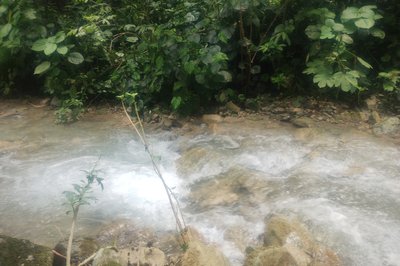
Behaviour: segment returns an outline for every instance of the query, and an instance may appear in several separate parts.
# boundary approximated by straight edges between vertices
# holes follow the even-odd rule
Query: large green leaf
[[[349,20],[356,19],[360,17],[359,10],[358,8],[354,7],[348,7],[342,12],[341,19],[344,22]]]
[[[44,48],[44,52],[46,55],[50,55],[57,49],[57,45],[53,43],[46,43],[45,50]]]
[[[68,51],[68,47],[66,46],[62,46],[57,48],[57,52],[62,55],[68,54],[67,53]]]
[[[34,74],[40,74],[44,72],[50,68],[51,64],[49,61],[45,61],[43,62],[37,66],[36,67],[34,71]]]
[[[372,19],[366,18],[362,18],[357,20],[356,19],[355,24],[356,26],[363,29],[368,29],[372,28],[375,24],[375,21]]]
[[[71,52],[73,53],[70,53],[68,57],[68,61],[73,64],[80,64],[84,61],[84,57],[80,53],[76,52]]]
[[[331,39],[335,37],[335,36],[332,31],[332,28],[329,27],[325,25],[324,25],[322,26],[321,27],[321,32],[320,39]]]
[[[319,39],[321,34],[320,27],[316,25],[309,25],[305,30],[305,34],[312,40],[317,40]]]
[[[66,36],[64,32],[61,31],[59,32],[55,35],[55,43],[59,43],[65,40]]]
[[[42,51],[46,48],[47,40],[45,39],[40,39],[34,42],[32,47],[31,49],[38,52]]]
[[[6,24],[0,27],[0,38],[6,37],[8,35],[12,28],[12,25],[9,23]]]

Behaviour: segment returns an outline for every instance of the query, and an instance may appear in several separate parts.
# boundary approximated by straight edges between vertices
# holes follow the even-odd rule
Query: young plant
[[[97,199],[91,195],[92,191],[92,187],[95,182],[100,186],[102,190],[104,189],[102,181],[104,180],[98,176],[94,166],[91,171],[86,171],[86,180],[81,180],[79,184],[73,184],[74,190],[72,191],[65,191],[62,193],[66,196],[67,202],[71,209],[66,213],[68,214],[72,212],[73,216],[70,232],[67,249],[66,262],[66,266],[71,266],[71,261],[72,245],[75,227],[79,210],[81,206],[86,205],[90,205],[91,202]]]

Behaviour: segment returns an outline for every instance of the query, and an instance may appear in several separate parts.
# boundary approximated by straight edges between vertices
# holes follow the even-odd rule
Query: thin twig
[[[139,115],[137,106],[135,101],[134,104],[135,112],[138,122],[134,123],[131,117],[128,113],[125,105],[122,100],[122,105],[124,112],[130,123],[139,137],[141,142],[144,146],[146,151],[151,159],[152,165],[155,172],[160,179],[162,183],[167,194],[170,205],[174,215],[177,226],[181,236],[184,243],[187,243],[182,235],[182,233],[186,227],[185,221],[183,218],[182,212],[178,201],[176,197],[168,186],[156,162],[155,161],[154,156],[150,150],[149,151],[149,146],[147,141],[142,122]],[[139,124],[140,130],[138,127]],[[175,200],[175,205],[174,203]]]
[[[97,253],[97,251],[94,253],[83,261],[84,262],[79,263],[78,266],[82,266],[86,264],[92,260],[93,260]]]

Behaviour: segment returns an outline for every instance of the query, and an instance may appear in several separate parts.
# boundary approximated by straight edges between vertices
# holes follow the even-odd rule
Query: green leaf
[[[320,27],[315,25],[309,25],[305,30],[305,34],[312,40],[317,40],[319,39],[321,34]]]
[[[46,43],[46,45],[44,51],[45,55],[49,55],[53,53],[57,48],[57,45],[53,43]]]
[[[341,19],[343,22],[347,22],[346,21],[359,18],[360,14],[359,13],[359,9],[354,7],[348,7],[342,12]]]
[[[325,21],[325,25],[332,28],[335,24],[335,21],[332,19],[326,19]]]
[[[162,70],[162,69],[164,65],[164,60],[162,56],[158,56],[156,60],[156,66],[158,70]]]
[[[344,29],[345,28],[343,24],[337,23],[335,23],[332,28],[333,28],[334,31],[338,32],[342,32]]]
[[[56,43],[60,43],[65,40],[66,36],[64,32],[61,31],[59,32],[55,35],[55,39],[54,42]]]
[[[186,73],[191,74],[194,72],[196,66],[196,62],[194,61],[187,61],[189,62],[184,62],[184,63],[183,67]]]
[[[355,25],[359,28],[365,29],[369,29],[373,27],[375,25],[375,21],[371,19],[367,18],[363,18],[359,19],[355,21]]]
[[[320,39],[331,39],[335,37],[336,36],[332,33],[332,29],[329,27],[324,25],[322,26],[321,27],[321,34]]]
[[[11,30],[12,29],[12,25],[9,23],[6,24],[0,27],[0,38],[3,38],[7,36]]]
[[[126,40],[127,42],[136,43],[138,41],[138,37],[127,37]]]
[[[67,54],[68,50],[68,47],[64,46],[59,47],[57,48],[57,52],[62,55],[63,55]]]
[[[353,42],[353,41],[352,37],[346,34],[342,34],[341,36],[341,40],[345,43],[348,44],[352,44]]]
[[[36,67],[34,71],[34,74],[40,74],[44,72],[50,68],[51,64],[49,61],[45,61],[43,62],[37,66]]]
[[[45,49],[47,44],[47,40],[45,39],[40,39],[36,41],[33,44],[31,49],[34,51],[35,51],[39,52],[44,50]]]
[[[179,96],[174,96],[171,101],[171,104],[174,110],[177,110],[181,104],[182,102],[182,98]]]
[[[27,19],[32,20],[36,19],[36,11],[34,9],[30,8],[26,10],[25,9],[24,15]]]
[[[226,82],[231,82],[232,80],[232,76],[229,72],[225,71],[219,71],[218,74],[223,77],[225,83]]]
[[[378,38],[383,39],[385,38],[385,32],[382,30],[374,28],[374,29],[371,30],[371,35]]]
[[[367,62],[361,58],[360,57],[356,57],[360,64],[369,69],[372,69],[372,66]]]
[[[84,57],[80,53],[76,52],[71,52],[73,53],[70,53],[68,57],[68,61],[73,64],[80,64],[84,61]]]

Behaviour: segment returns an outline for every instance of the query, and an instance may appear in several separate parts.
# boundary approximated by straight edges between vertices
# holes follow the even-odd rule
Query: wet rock
[[[177,171],[180,176],[186,177],[198,174],[205,168],[208,167],[209,163],[214,162],[214,163],[221,159],[219,154],[212,150],[205,147],[194,147],[189,149],[182,153],[182,155],[176,162]]]
[[[0,266],[11,266],[13,265],[18,266],[22,265],[27,266],[52,266],[53,260],[53,254],[51,249],[43,246],[37,245],[27,240],[18,239],[0,235]]]
[[[231,101],[230,101],[226,104],[226,108],[232,112],[237,113],[239,113],[241,110],[242,109]]]
[[[264,246],[253,249],[247,255],[245,263],[245,266],[278,266],[282,265],[305,266],[340,266],[342,264],[337,255],[329,249],[316,242],[311,235],[302,225],[295,221],[291,221],[285,218],[277,216],[273,216],[266,224],[266,231],[264,235]]]
[[[372,124],[380,123],[382,120],[378,112],[376,111],[372,111],[371,114],[370,119]]]
[[[160,249],[152,247],[139,247],[137,248],[133,248],[117,250],[116,248],[103,248],[99,250],[93,260],[92,266],[128,266],[132,265],[147,266],[164,266],[166,263],[166,258],[164,253]]]
[[[304,112],[304,110],[302,108],[296,107],[291,109],[291,113],[298,115],[302,115]]]
[[[128,220],[121,219],[114,222],[103,227],[99,232],[96,237],[96,241],[102,245],[100,246],[116,246],[120,248],[125,248],[139,246],[146,246],[150,243],[157,244],[158,240],[156,233],[152,229],[135,225],[135,224]]]
[[[168,129],[172,128],[173,124],[173,120],[168,118],[163,118],[162,124],[164,129]]]
[[[119,251],[120,262],[122,266],[136,265],[157,266],[164,266],[166,263],[166,257],[163,251],[157,248],[153,247],[137,247],[139,248],[124,249]]]
[[[282,107],[277,107],[271,110],[273,111],[270,111],[274,114],[281,114],[286,112],[286,109]]]
[[[274,216],[267,222],[266,227],[266,231],[264,237],[264,246],[282,246],[288,243],[295,245],[295,246],[308,252],[311,252],[314,245],[311,235],[296,221],[290,221],[282,217]]]
[[[310,262],[310,258],[304,253],[294,248],[278,247],[272,247],[270,248],[260,248],[256,249],[249,253],[244,264],[246,266],[284,266],[282,265],[289,266],[307,266]]]
[[[222,122],[223,118],[219,115],[215,114],[206,114],[202,116],[202,121],[205,123],[209,124],[218,123]]]
[[[84,238],[80,239],[75,239],[72,244],[71,262],[74,263],[82,262],[96,252],[99,248],[98,242],[91,238]],[[69,243],[65,240],[60,242],[55,246],[54,250],[60,254],[65,256],[67,252],[67,244]],[[66,265],[65,259],[59,256],[55,255],[54,260],[53,266],[62,266]]]
[[[235,206],[236,202],[241,202],[242,206],[253,206],[257,205],[257,202],[262,202],[269,189],[268,183],[261,178],[261,174],[255,171],[245,170],[238,168],[232,168],[226,172],[207,180],[204,180],[192,185],[190,193],[188,197],[192,209],[199,209],[203,210],[213,208],[217,206]]]
[[[178,261],[177,266],[228,266],[230,265],[226,257],[214,246],[205,244],[201,239],[201,236],[197,232],[190,228],[186,233],[186,237],[184,237],[188,239],[188,245],[187,249],[184,254],[180,257]]]
[[[54,96],[51,100],[50,102],[50,106],[55,107],[60,107],[62,103],[60,99],[58,97]]]
[[[301,128],[310,128],[315,126],[315,122],[311,119],[307,117],[302,117],[300,118],[296,118],[291,120],[291,123],[295,126]]]
[[[381,135],[390,134],[388,135],[399,133],[400,131],[400,119],[397,117],[390,117],[377,124],[373,127],[373,131],[377,136]]]
[[[359,114],[361,121],[366,122],[368,122],[370,117],[370,114],[366,111],[362,111],[360,112],[359,113]]]
[[[365,100],[365,103],[368,109],[372,111],[372,110],[376,110],[378,106],[379,102],[377,97],[374,95],[369,98]]]
[[[121,262],[120,264],[120,259],[118,251],[116,248],[101,248],[97,253],[93,260],[92,265],[93,266],[122,266]]]

